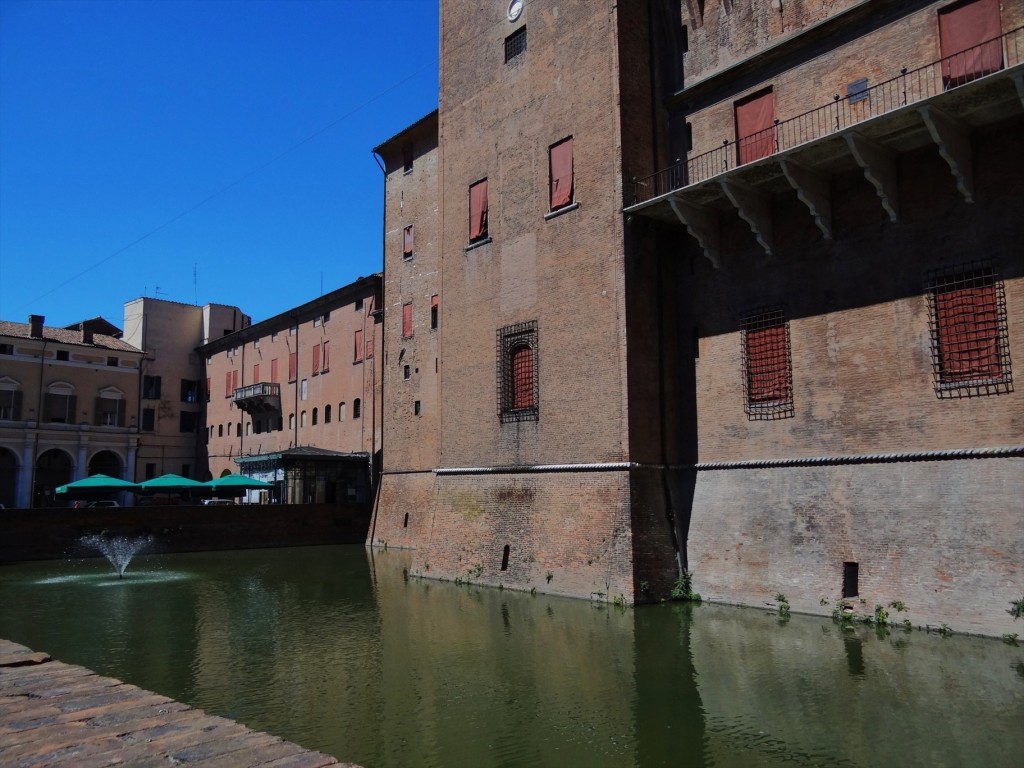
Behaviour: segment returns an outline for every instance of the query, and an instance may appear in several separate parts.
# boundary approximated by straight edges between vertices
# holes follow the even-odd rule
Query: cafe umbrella
[[[88,477],[56,487],[55,494],[61,494],[94,491],[118,491],[135,490],[139,488],[139,484],[102,474],[95,474]]]

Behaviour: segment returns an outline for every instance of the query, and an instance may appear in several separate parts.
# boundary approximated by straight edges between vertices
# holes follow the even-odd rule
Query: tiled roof
[[[142,353],[141,350],[119,339],[94,332],[92,344],[82,344],[81,331],[50,327],[42,328],[43,339],[69,345],[118,351]],[[25,323],[18,323],[6,321],[0,321],[0,337],[27,339],[31,338],[29,325]]]

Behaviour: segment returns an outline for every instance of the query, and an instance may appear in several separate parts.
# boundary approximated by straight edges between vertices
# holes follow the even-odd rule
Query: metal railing
[[[776,120],[772,127],[738,140],[724,140],[722,146],[675,164],[650,176],[633,181],[632,201],[625,201],[628,207],[701,182],[749,162],[823,138],[867,120],[928,99],[999,70],[1021,64],[1024,56],[1024,25],[972,48],[912,70],[901,68],[899,76],[841,97],[835,93],[832,102],[783,121]]]
[[[239,400],[262,396],[280,396],[280,385],[276,383],[257,383],[234,389],[233,400]]]

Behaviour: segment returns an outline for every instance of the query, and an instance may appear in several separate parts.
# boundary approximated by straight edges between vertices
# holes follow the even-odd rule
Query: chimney
[[[87,327],[85,323],[80,324],[81,334],[81,343],[87,345],[93,344],[93,331]]]
[[[44,316],[40,315],[29,315],[28,319],[30,328],[30,337],[35,338],[43,338],[43,330]]]

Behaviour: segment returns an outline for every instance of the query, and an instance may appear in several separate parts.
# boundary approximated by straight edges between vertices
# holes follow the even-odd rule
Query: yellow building
[[[9,507],[40,507],[54,504],[54,488],[97,472],[130,480],[134,475],[139,436],[137,417],[141,350],[114,336],[94,332],[86,322],[77,330],[45,327],[42,315],[30,315],[28,324],[0,321],[0,504]]]

